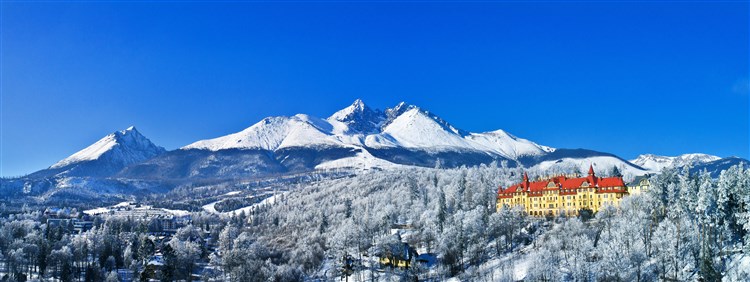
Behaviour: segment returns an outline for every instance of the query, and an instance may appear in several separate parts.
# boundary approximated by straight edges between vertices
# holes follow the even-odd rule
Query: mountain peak
[[[114,135],[120,138],[128,136],[139,139],[145,139],[145,137],[134,127],[136,126],[131,126],[123,130],[117,131],[111,134]]]
[[[58,162],[49,168],[60,168],[82,162],[97,160],[108,154],[113,162],[124,165],[141,161],[159,154],[165,152],[164,148],[156,146],[148,139],[137,131],[133,125],[124,130],[114,132],[107,135],[93,144]]]
[[[407,103],[403,101],[401,102],[400,102],[395,106],[391,108],[386,109],[386,113],[389,117],[393,117],[394,118],[413,108],[418,108],[418,107]]]
[[[386,116],[379,110],[373,110],[365,105],[361,99],[356,99],[351,105],[331,115],[327,120],[330,121],[337,121],[345,124],[346,126],[345,132],[352,133],[361,133],[365,134],[378,132],[382,123]]]
[[[351,106],[352,106],[359,110],[364,110],[364,109],[366,106],[362,100],[358,98],[353,102]]]
[[[356,99],[353,103],[345,108],[338,111],[332,115],[327,119],[334,120],[343,121],[349,117],[353,115],[360,114],[366,111],[370,110],[361,99]]]
[[[468,132],[457,128],[453,126],[449,123],[433,113],[427,110],[425,110],[419,107],[402,101],[392,108],[387,109],[385,112],[387,118],[384,124],[383,123],[383,128],[388,127],[387,126],[399,117],[404,114],[408,112],[414,111],[419,114],[423,115],[432,120],[448,131],[461,136],[464,137],[468,135]]]

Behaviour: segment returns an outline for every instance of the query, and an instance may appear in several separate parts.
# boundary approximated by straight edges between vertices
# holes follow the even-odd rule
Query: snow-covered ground
[[[738,281],[750,281],[750,256],[741,253],[732,256],[731,261],[728,265],[725,275],[722,280],[727,282]]]
[[[284,192],[282,193],[278,193],[274,195],[264,199],[258,203],[245,207],[231,211],[223,213],[221,214],[224,215],[237,215],[243,212],[247,214],[249,214],[252,210],[262,206],[275,204],[281,196],[282,197],[289,192]]]
[[[212,213],[217,213],[219,212],[215,209],[215,205],[221,201],[216,201],[202,206],[202,209],[205,211]]]
[[[333,160],[319,164],[314,168],[319,170],[341,168],[351,168],[361,170],[366,170],[374,168],[378,168],[391,169],[405,167],[405,166],[397,164],[381,159],[375,157],[365,150],[363,150],[353,157],[350,157]]]
[[[279,198],[288,193],[289,192],[281,192],[273,195],[264,199],[259,202],[249,206],[226,212],[220,212],[216,210],[215,205],[224,200],[220,200],[212,202],[201,207],[203,210],[212,213],[219,214],[223,216],[227,216],[238,215],[244,211],[248,215],[252,210],[262,206],[275,204]],[[231,192],[226,194],[234,193],[233,196],[239,193]]]
[[[190,215],[190,213],[189,211],[181,210],[165,209],[163,208],[162,210],[174,215],[175,216],[180,217]]]
[[[140,205],[130,202],[122,202],[109,207],[101,207],[83,211],[85,214],[92,215],[112,214],[112,216],[125,216],[135,214],[139,214],[162,215],[171,215],[181,217],[190,215],[190,211],[159,208],[155,208],[149,205]]]
[[[92,215],[97,215],[107,213],[111,210],[110,209],[105,207],[101,207],[99,208],[91,209],[83,211],[85,214]]]

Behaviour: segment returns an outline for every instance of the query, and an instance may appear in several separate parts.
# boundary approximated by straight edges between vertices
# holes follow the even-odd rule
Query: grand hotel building
[[[501,186],[498,191],[497,206],[498,210],[503,207],[522,206],[529,215],[535,216],[558,215],[573,216],[577,215],[581,209],[589,209],[596,213],[604,204],[617,205],[620,199],[628,193],[628,189],[621,176],[609,177],[597,177],[591,165],[587,177],[571,177],[563,175],[552,177],[538,181],[529,181],[528,175],[524,173],[522,182],[503,189]]]

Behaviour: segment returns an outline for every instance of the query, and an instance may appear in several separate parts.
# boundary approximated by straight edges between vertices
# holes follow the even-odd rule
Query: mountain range
[[[647,154],[639,155],[636,159],[630,160],[630,162],[648,170],[655,171],[659,171],[669,167],[679,167],[687,165],[692,165],[706,163],[721,159],[720,157],[706,154],[696,153],[685,154],[674,157],[653,155],[654,154]]]
[[[545,146],[513,135],[502,130],[474,133],[459,129],[431,112],[403,102],[385,110],[371,109],[360,100],[326,118],[319,118],[303,114],[288,116],[269,117],[241,131],[211,139],[198,141],[170,152],[154,144],[133,127],[110,134],[93,144],[45,169],[6,183],[9,186],[39,187],[44,191],[54,190],[72,183],[83,183],[111,187],[114,180],[119,191],[135,184],[140,188],[147,189],[149,185],[161,187],[198,180],[237,180],[331,169],[374,170],[413,166],[446,168],[505,162],[509,165],[548,171],[577,169],[584,172],[590,164],[599,171],[610,172],[614,166],[627,177],[657,172],[665,168],[689,164],[711,170],[711,163],[721,166],[746,160],[735,158],[724,159],[704,154],[688,154],[676,157],[642,155],[630,162],[612,154],[583,149],[568,149]]]
[[[657,173],[667,168],[680,168],[688,166],[692,172],[700,172],[705,171],[709,172],[712,177],[718,177],[721,171],[725,170],[734,165],[742,164],[746,167],[750,166],[750,161],[736,157],[730,157],[722,158],[717,156],[699,153],[691,153],[672,157],[670,156],[662,156],[650,154],[643,154],[632,160],[630,162],[650,171]]]
[[[368,107],[359,99],[352,104],[324,119],[302,114],[291,116],[269,117],[239,132],[211,139],[198,141],[181,148],[128,167],[119,173],[119,177],[152,179],[217,178],[226,178],[255,176],[324,169],[386,169],[399,166],[446,167],[470,166],[505,161],[511,166],[540,167],[544,168],[568,166],[586,169],[592,163],[599,169],[611,170],[616,165],[625,173],[640,175],[647,171],[612,154],[580,149],[558,149],[541,145],[512,135],[502,130],[474,133],[460,129],[432,113],[414,105],[402,103],[382,111]]]

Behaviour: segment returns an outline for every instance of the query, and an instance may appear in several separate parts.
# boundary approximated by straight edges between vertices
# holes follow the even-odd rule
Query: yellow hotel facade
[[[580,210],[587,209],[596,212],[604,205],[617,205],[620,199],[629,194],[628,188],[620,176],[602,178],[596,176],[591,165],[587,177],[579,177],[557,176],[538,181],[530,182],[526,173],[524,173],[523,182],[511,186],[504,189],[500,187],[497,198],[497,211],[503,207],[522,206],[528,215],[537,216],[556,215],[571,216],[577,216]],[[638,193],[642,191],[648,187],[648,178],[644,178],[639,181]]]

